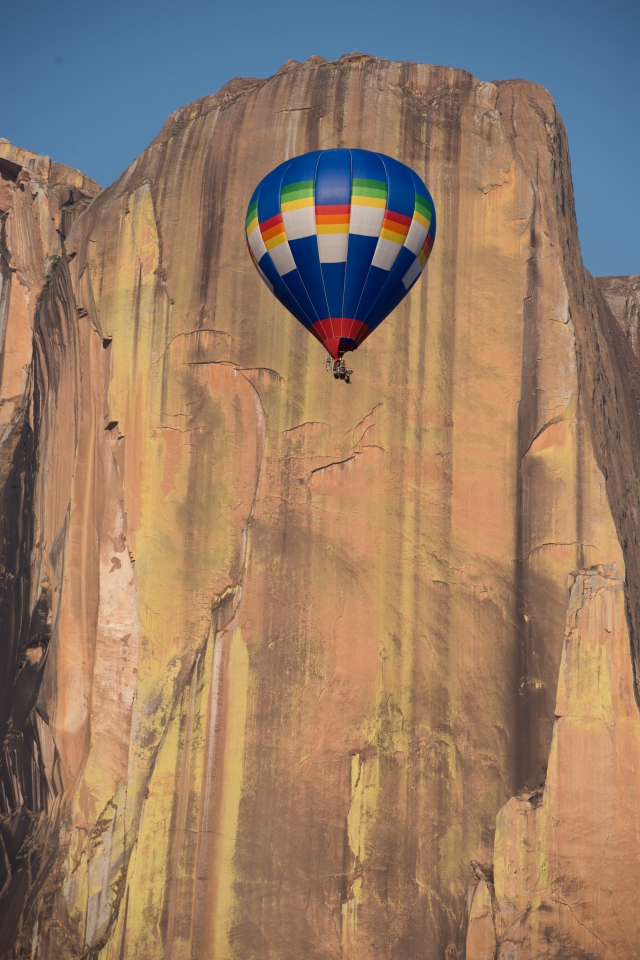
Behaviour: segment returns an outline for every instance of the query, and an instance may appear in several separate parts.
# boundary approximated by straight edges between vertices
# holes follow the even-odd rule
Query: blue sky
[[[107,187],[158,132],[168,112],[220,87],[232,76],[269,76],[287,60],[319,54],[330,60],[355,50],[391,59],[443,64],[467,69],[483,81],[519,77],[540,83],[551,91],[568,131],[584,264],[596,275],[640,273],[640,0],[511,0],[434,2],[430,0],[323,0],[317,3],[306,0],[214,0],[127,0],[35,0],[3,17],[2,71],[3,89],[0,98],[0,134],[17,144],[76,167]]]

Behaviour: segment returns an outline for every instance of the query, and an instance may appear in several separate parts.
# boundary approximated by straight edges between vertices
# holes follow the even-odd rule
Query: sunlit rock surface
[[[574,574],[569,581],[569,605],[556,708],[556,720],[546,779],[540,788],[511,799],[497,817],[494,877],[482,878],[472,889],[466,960],[512,957],[519,960],[565,957],[581,960],[592,957],[629,958],[640,956],[638,888],[640,881],[640,839],[637,828],[640,803],[640,736],[626,621],[624,586],[614,566],[604,565]]]
[[[240,80],[174,113],[145,153],[78,217],[34,321],[35,358],[24,354],[33,441],[14,490],[23,490],[21,585],[25,615],[47,626],[46,657],[14,632],[14,691],[28,681],[32,693],[13,710],[8,743],[22,745],[8,772],[16,783],[2,826],[9,876],[4,892],[5,956],[118,960],[338,957],[460,959],[496,948],[496,912],[522,906],[521,879],[506,868],[506,813],[539,792],[559,738],[554,709],[565,634],[568,573],[587,567],[626,571],[631,644],[637,650],[640,603],[637,555],[637,368],[631,344],[580,261],[565,133],[548,92],[523,80],[488,84],[450,68],[388,62],[357,54],[336,61],[289,62],[269,80]],[[361,146],[395,155],[424,177],[438,210],[438,237],[424,278],[382,327],[353,356],[353,384],[336,383],[325,371],[322,347],[274,300],[251,266],[242,231],[246,205],[256,183],[276,164],[307,149]],[[604,943],[590,954],[617,949],[599,918],[602,900],[590,894],[576,915]],[[560,839],[578,884],[589,865],[570,829]],[[576,792],[562,764],[553,788],[564,811]],[[630,652],[610,659],[620,683],[630,683]],[[560,908],[547,921],[558,944],[567,922]],[[639,718],[632,698],[625,717],[632,743]],[[26,756],[36,757],[38,798],[25,789],[35,778]],[[636,814],[628,804],[624,829],[635,830]],[[621,611],[622,585],[607,576]],[[577,737],[588,720],[576,713]]]

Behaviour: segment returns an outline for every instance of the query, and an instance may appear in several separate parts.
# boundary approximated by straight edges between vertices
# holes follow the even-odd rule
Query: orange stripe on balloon
[[[279,223],[282,223],[282,215],[283,214],[279,213],[260,224],[260,229],[263,234]]]
[[[265,243],[269,240],[285,232],[285,228],[283,223],[279,223],[274,226],[268,230],[262,230],[262,236]]]
[[[385,212],[385,220],[393,221],[398,224],[406,227],[407,231],[409,229],[411,222],[412,218],[395,212],[388,209]]]
[[[406,238],[409,228],[409,227],[392,220],[385,218],[382,225],[382,229]]]

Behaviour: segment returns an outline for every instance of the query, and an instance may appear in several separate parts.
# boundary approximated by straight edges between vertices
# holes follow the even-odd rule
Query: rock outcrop
[[[596,282],[612,313],[626,334],[636,356],[640,347],[639,337],[640,311],[640,276],[636,275],[627,277],[623,276],[596,278]]]
[[[27,386],[33,349],[33,323],[36,306],[62,252],[62,242],[76,218],[100,189],[98,185],[78,171],[44,157],[16,147],[4,139],[0,139],[0,382],[0,480],[4,484],[14,450],[16,433],[22,429],[24,405],[30,401],[31,393]]]
[[[640,799],[640,735],[626,620],[624,586],[614,567],[598,566],[569,578],[569,608],[556,708],[556,719],[546,781],[539,789],[513,798],[498,815],[493,877],[480,876],[471,893],[466,960],[573,958],[632,958],[640,956],[640,918],[636,891],[640,882],[640,839],[637,828]]]
[[[46,446],[53,449],[61,436],[55,419],[43,432],[36,423],[41,399],[46,387],[46,363],[55,391],[73,361],[77,317],[61,339],[59,330],[48,331],[44,351],[38,352],[38,340],[43,332],[37,318],[49,287],[60,289],[59,274],[68,277],[62,241],[76,218],[101,188],[76,170],[24,150],[0,138],[0,491],[0,641],[3,659],[0,674],[0,737],[3,747],[0,769],[0,887],[2,894],[2,920],[0,924],[0,950],[6,951],[12,944],[40,881],[50,867],[48,839],[62,787],[56,750],[45,709],[36,702],[58,624],[53,616],[59,601],[59,584],[54,585],[47,566],[33,562],[38,551],[40,488],[48,486],[48,499],[56,511],[63,508],[71,482],[69,450],[62,450],[62,489],[49,484],[42,453]],[[47,558],[59,570],[64,561],[65,543],[48,541]]]
[[[481,83],[464,71],[355,56],[287,64],[269,80],[238,80],[175,113],[142,156],[78,216],[34,320],[35,355],[28,355],[31,436],[15,486],[22,522],[8,608],[35,627],[44,655],[14,627],[11,743],[38,759],[39,802],[26,798],[27,760],[6,758],[21,786],[2,826],[10,875],[4,891],[5,956],[98,959],[367,957],[459,960],[499,948],[523,959],[534,934],[558,959],[569,938],[588,955],[612,957],[623,942],[602,912],[612,900],[586,879],[597,855],[575,834],[593,815],[571,805],[610,801],[611,785],[589,792],[599,755],[578,766],[590,743],[617,777],[602,729],[619,723],[622,763],[633,761],[639,729],[633,675],[640,634],[640,566],[637,555],[637,367],[633,346],[580,261],[565,130],[547,91],[524,81]],[[354,145],[393,154],[416,169],[434,195],[440,230],[424,280],[354,356],[355,380],[348,388],[325,373],[321,347],[273,300],[244,251],[243,215],[254,185],[275,163],[308,149]],[[611,879],[624,833],[637,828],[630,778],[614,843],[598,845],[598,867]],[[629,902],[636,876],[606,880],[626,924],[635,923]],[[536,920],[528,920],[529,874],[555,858],[545,877],[534,877]],[[567,574],[583,568],[571,590],[571,639],[565,640]],[[601,699],[595,721],[584,710],[583,683]],[[516,874],[512,850],[526,834],[531,846]]]

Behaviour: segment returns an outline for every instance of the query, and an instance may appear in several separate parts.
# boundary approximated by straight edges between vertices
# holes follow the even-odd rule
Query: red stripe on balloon
[[[316,215],[325,216],[344,214],[350,214],[350,204],[343,204],[341,205],[326,205],[316,206],[315,209]]]
[[[260,229],[262,234],[264,235],[264,233],[278,224],[283,222],[282,214],[278,213],[269,219],[261,223],[260,224]]]
[[[361,343],[371,331],[366,323],[350,318],[328,318],[317,321],[312,325],[311,330],[321,341],[334,359],[339,359],[341,341],[348,340],[356,344]],[[342,351],[355,349],[351,346],[343,345]]]
[[[407,227],[408,229],[411,224],[412,218],[395,212],[388,209],[385,210],[384,219],[387,220],[394,221],[397,223]]]

